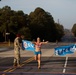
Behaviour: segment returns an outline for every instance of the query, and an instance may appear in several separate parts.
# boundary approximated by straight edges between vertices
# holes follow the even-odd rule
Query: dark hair
[[[17,33],[16,37],[20,37],[22,35],[18,34]]]

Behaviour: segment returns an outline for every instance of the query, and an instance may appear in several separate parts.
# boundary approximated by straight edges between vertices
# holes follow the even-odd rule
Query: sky
[[[16,11],[21,10],[26,14],[28,14],[28,15],[32,12],[38,7],[39,7],[45,10],[45,11],[50,13],[54,19],[54,21],[58,23],[59,22],[62,26],[63,24],[64,28],[69,29],[71,29],[76,22],[76,0],[3,0],[1,1],[0,2],[0,8],[1,8],[7,5],[11,7],[11,9]]]

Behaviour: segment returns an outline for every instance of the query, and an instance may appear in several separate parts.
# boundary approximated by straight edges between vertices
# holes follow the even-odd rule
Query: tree
[[[0,32],[3,33],[3,35],[6,35],[6,33],[10,33],[10,39],[14,40],[16,34],[20,32],[20,33],[24,33],[24,32],[27,33],[27,35],[25,35],[25,37],[30,38],[30,36],[27,36],[27,35],[30,35],[30,33],[29,33],[30,30],[29,29],[27,25],[27,18],[28,18],[28,15],[23,13],[23,11],[14,11],[14,10],[11,10],[11,8],[8,6],[3,7],[2,9],[0,9]],[[23,29],[24,27],[25,29]],[[20,30],[22,31],[20,32]],[[24,31],[23,31],[24,30]],[[25,31],[26,31],[26,32]],[[28,31],[28,32],[27,32]],[[12,35],[11,35],[12,34]]]
[[[40,37],[42,41],[43,39],[45,40],[52,41],[56,41],[58,38],[58,40],[62,37],[63,33],[63,26],[55,23],[53,18],[51,14],[48,12],[47,12],[43,9],[39,7],[37,8],[32,12],[28,15],[29,14],[25,14],[22,10],[17,11],[11,10],[11,7],[7,6],[6,6],[1,9],[0,10],[0,34],[6,35],[6,33],[10,33],[10,39],[13,41],[15,37],[16,34],[19,33],[24,34],[26,39],[32,40],[33,39],[37,39],[35,38]]]
[[[75,37],[76,37],[76,24],[74,24],[72,28],[72,31]]]
[[[1,24],[0,25],[0,30],[1,32],[5,32],[5,30],[8,31],[8,25],[10,18],[11,12],[11,8],[7,6],[6,6],[2,8],[0,12],[1,13],[0,20]]]
[[[0,32],[4,35],[6,36],[6,34],[9,30],[8,25],[10,18],[11,12],[11,8],[8,6],[6,6],[1,9],[0,10]]]
[[[30,31],[28,27],[24,27],[20,29],[18,33],[22,34],[23,35],[24,35],[26,40],[31,40],[31,36]]]
[[[56,40],[60,41],[64,34],[64,27],[58,23],[55,23],[56,27]]]
[[[55,39],[54,40],[55,32],[55,26],[54,21],[52,15],[49,15],[51,14],[47,12],[42,9],[42,8],[39,7],[35,9],[35,11],[30,13],[29,18],[30,22],[29,27],[31,31],[32,39],[37,39],[35,38],[40,37],[42,39],[49,40],[50,41],[54,41]]]

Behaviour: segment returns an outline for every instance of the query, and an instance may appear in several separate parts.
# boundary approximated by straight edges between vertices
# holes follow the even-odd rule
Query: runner
[[[41,65],[41,56],[42,52],[41,54],[41,48],[42,44],[44,44],[48,43],[48,41],[44,42],[41,42],[39,36],[37,39],[37,42],[34,42],[35,46],[35,60],[39,61],[38,62],[38,69],[42,68],[41,67],[40,63]]]

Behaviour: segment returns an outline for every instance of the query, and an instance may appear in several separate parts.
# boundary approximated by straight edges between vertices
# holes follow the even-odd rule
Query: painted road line
[[[21,65],[21,67],[30,62],[34,60],[34,57],[30,58],[24,61]],[[17,69],[18,68],[10,68],[4,71],[5,72],[11,72]],[[51,56],[52,57],[54,54]]]
[[[34,57],[32,57],[24,61],[22,62],[25,63],[32,59],[34,59]]]
[[[21,64],[21,67],[30,62],[34,60],[32,57],[30,60],[25,61],[25,63]]]
[[[29,59],[23,62],[25,62],[25,63],[20,65],[20,67],[21,67],[30,62],[34,60],[33,57]],[[15,68],[14,68],[8,71],[8,72],[12,72],[18,68],[19,67]]]
[[[18,68],[17,66],[16,68],[14,68],[8,71],[8,72],[12,72]]]
[[[10,68],[4,71],[5,72],[6,72],[12,69],[13,68]]]
[[[67,64],[68,58],[67,56],[65,62],[64,66],[63,73],[65,73]]]
[[[13,68],[10,68],[6,70],[2,71],[5,73],[3,74],[1,75],[5,75],[6,72],[11,72],[17,69],[17,66],[16,68],[12,67]],[[24,63],[28,63],[34,60],[34,57],[30,58],[23,62],[24,64],[21,64],[21,67],[25,65],[26,64]]]
[[[5,72],[1,75],[7,75],[4,73],[8,72],[13,69],[13,67],[8,69],[2,72]]]

